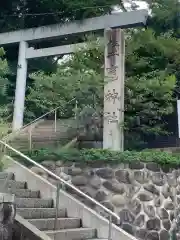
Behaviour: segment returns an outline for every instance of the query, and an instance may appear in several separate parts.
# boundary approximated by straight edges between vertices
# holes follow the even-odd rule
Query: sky
[[[139,2],[134,1],[138,6],[139,4],[139,8],[137,9],[143,9],[148,8],[148,4],[144,1],[137,1]],[[125,4],[126,7],[127,5],[127,7],[131,5],[129,4]]]
[[[148,4],[144,1],[130,1],[133,2],[139,6],[137,9],[148,9]],[[128,3],[128,1],[124,1],[124,6],[125,6],[127,10],[132,11],[130,7],[132,6],[130,5],[132,4]],[[114,8],[117,9],[113,12],[121,12],[122,10]]]

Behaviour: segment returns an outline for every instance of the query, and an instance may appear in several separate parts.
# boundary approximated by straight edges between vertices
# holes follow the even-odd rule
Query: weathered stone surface
[[[43,161],[41,164],[45,167],[50,170],[54,170],[55,168],[55,163],[52,161],[50,161],[46,160],[48,161]]]
[[[124,196],[120,195],[113,195],[111,199],[112,204],[117,207],[124,207],[127,201]]]
[[[157,173],[153,173],[152,176],[152,181],[155,185],[159,186],[163,186],[165,182],[164,175],[165,174],[159,172]]]
[[[126,183],[127,184],[131,184],[132,182],[132,177],[131,177],[129,172],[126,170],[117,170],[115,173],[116,179],[120,182]]]
[[[128,209],[130,209],[130,210],[134,215],[138,215],[140,212],[142,207],[141,206],[141,202],[137,199],[136,198],[131,200],[128,202]]]
[[[82,174],[88,178],[90,178],[96,176],[95,171],[95,170],[90,169],[86,169],[82,172],[84,173]]]
[[[84,193],[93,198],[95,198],[97,191],[93,188],[89,186],[80,186],[79,189]]]
[[[154,218],[155,216],[155,211],[154,206],[150,205],[145,205],[144,208],[144,212],[149,216],[147,217]]]
[[[87,167],[87,163],[85,162],[79,161],[81,162],[75,162],[73,165],[73,166],[78,168],[85,169]]]
[[[139,170],[140,171],[135,171],[134,174],[134,179],[141,184],[147,183],[149,180],[149,173],[147,171],[143,171]]]
[[[56,162],[56,169],[52,170],[52,171],[65,180],[70,181],[85,193],[100,202],[106,207],[112,211],[119,212],[121,219],[121,227],[126,231],[139,239],[157,240],[156,239],[164,240],[168,239],[168,232],[171,226],[174,214],[174,202],[172,190],[176,183],[175,178],[179,177],[179,184],[176,188],[177,192],[177,200],[180,205],[180,171],[175,169],[174,169],[166,174],[162,172],[156,163],[149,163],[133,162],[129,164],[120,164],[118,165],[102,164],[98,166],[85,165],[82,169],[79,164],[71,163],[65,165],[60,161],[59,165]],[[101,210],[81,197],[71,190],[71,192],[66,189],[66,190],[81,201],[102,214]],[[49,165],[49,161],[45,161],[45,164]],[[56,181],[49,179],[55,182],[56,185]]]
[[[177,188],[176,186],[177,195],[180,195],[180,185],[178,184]]]
[[[95,176],[91,178],[89,182],[89,183],[93,188],[98,189],[101,187],[101,179],[99,177]]]
[[[170,230],[171,226],[171,223],[169,219],[164,219],[162,222],[164,227],[167,231]]]
[[[141,186],[140,185],[138,186],[134,185],[130,185],[126,187],[125,192],[126,190],[126,195],[129,199],[133,198],[136,193],[138,193],[139,189],[140,191]]]
[[[167,181],[170,187],[176,187],[177,185],[177,178],[172,174],[168,174],[166,175]]]
[[[177,201],[178,206],[180,203],[180,197],[176,196],[175,198],[174,196],[170,199],[173,201],[174,201],[176,197]]]
[[[134,225],[142,228],[144,226],[145,220],[145,216],[143,214],[139,215],[136,219],[135,218]]]
[[[134,228],[131,224],[127,223],[123,223],[122,225],[122,229],[129,233],[129,234],[134,235]]]
[[[174,211],[170,211],[169,216],[170,214],[170,220],[173,221],[175,216]]]
[[[129,168],[132,169],[138,169],[136,170],[140,169],[143,169],[144,167],[144,163],[137,161],[136,162],[134,161],[130,163],[129,164]]]
[[[161,170],[165,173],[167,173],[171,172],[171,169],[169,165],[166,164],[161,166]]]
[[[113,212],[114,211],[114,207],[111,202],[106,201],[101,203],[107,208]]]
[[[171,190],[171,188],[167,185],[169,184],[167,184],[163,186],[162,189],[162,193],[165,198],[167,198],[172,195]]]
[[[176,235],[176,240],[180,240],[180,234],[178,232]]]
[[[124,223],[124,222],[133,223],[135,219],[134,215],[127,209],[122,209],[124,210],[120,211],[119,215],[121,219],[121,222]]]
[[[160,225],[161,227],[160,220],[157,218],[152,218],[154,219],[149,219],[146,224],[147,229],[150,230],[160,230]]]
[[[139,199],[144,202],[149,201],[151,201],[153,198],[152,194],[150,194],[147,192],[148,193],[144,192],[141,192],[138,196]]]
[[[124,185],[119,183],[118,181],[113,179],[112,181],[105,181],[103,184],[104,187],[111,191],[116,193],[123,194],[125,190],[124,187]]]
[[[63,161],[59,160],[58,161],[57,160],[55,164],[57,167],[61,167],[63,165]]]
[[[163,229],[162,231],[161,229],[159,236],[160,234],[160,240],[169,240],[169,232]]]
[[[152,193],[153,194],[158,195],[159,197],[160,193],[159,190],[152,184],[146,184],[145,186],[144,184],[144,189]]]
[[[172,174],[174,178],[178,179],[178,178],[180,175],[180,169],[176,169],[172,171]],[[169,172],[169,174],[170,174],[170,173]]]
[[[62,178],[62,179],[66,181],[70,180],[70,176],[69,176],[63,172],[60,172],[60,174],[58,176]]]
[[[63,168],[61,167],[56,167],[54,171],[55,174],[59,176],[60,173],[63,172]]]
[[[71,161],[65,161],[63,164],[64,167],[73,167],[74,165],[75,164]]]
[[[160,207],[163,201],[162,197],[157,197],[155,198],[154,199],[154,204],[156,207]]]
[[[57,167],[54,172],[55,172],[56,175],[60,177],[64,180],[66,181],[70,180],[71,177],[65,173],[63,172],[61,167]]]
[[[162,208],[160,209],[158,209],[157,214],[158,212],[158,216],[162,219],[168,219],[169,217],[169,215],[166,209]]]
[[[145,238],[145,240],[159,240],[159,236],[158,232],[154,231],[152,231],[148,233],[147,234]]]
[[[65,167],[64,169],[64,173],[65,173],[72,176],[76,176],[81,174],[82,173],[82,169],[74,167]]]
[[[77,186],[86,185],[88,181],[86,177],[84,176],[76,176],[72,177],[72,181],[71,179],[72,184],[76,185]]]
[[[101,202],[105,200],[107,195],[106,194],[104,191],[101,190],[97,192],[95,198],[97,201]]]
[[[166,200],[164,204],[165,209],[169,210],[173,210],[174,209],[174,205],[172,201],[170,200]]]
[[[160,167],[157,163],[153,162],[148,162],[150,163],[146,163],[146,168],[151,171],[155,172],[159,172],[160,171]]]
[[[138,229],[137,231],[136,229],[136,233],[135,236],[140,239],[144,240],[146,236],[148,231],[145,229]]]
[[[100,177],[105,179],[109,179],[113,177],[114,173],[112,169],[110,168],[101,168],[97,170],[96,169],[96,174]]]

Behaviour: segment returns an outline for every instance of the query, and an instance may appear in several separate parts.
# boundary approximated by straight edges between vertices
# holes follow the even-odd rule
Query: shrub
[[[156,151],[144,151],[140,152],[134,151],[125,151],[123,152],[106,150],[102,149],[82,149],[84,150],[70,149],[63,150],[59,149],[57,150],[51,149],[37,149],[39,150],[25,151],[23,153],[31,158],[35,161],[39,163],[43,161],[48,160],[56,161],[61,160],[64,162],[81,162],[89,164],[100,161],[104,163],[112,164],[127,163],[134,161],[151,162],[155,162],[161,165],[168,165],[174,167],[180,166],[180,154],[173,155],[172,153]]]

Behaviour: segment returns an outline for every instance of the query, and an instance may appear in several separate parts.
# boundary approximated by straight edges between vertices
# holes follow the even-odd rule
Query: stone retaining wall
[[[169,169],[163,168],[152,162],[152,163],[133,162],[132,164],[106,165],[98,163],[88,166],[84,164],[76,163],[64,163],[60,161],[54,163],[46,160],[43,165],[64,179],[72,183],[85,193],[98,201],[111,210],[117,213],[121,218],[121,227],[126,231],[140,239],[151,240],[169,240],[169,231],[173,222],[175,210],[180,202],[180,169]],[[44,172],[34,167],[31,169],[37,173],[42,175],[47,178],[53,183],[57,182],[53,179],[49,178]],[[89,202],[78,196],[70,189],[65,189],[93,208],[97,208]]]

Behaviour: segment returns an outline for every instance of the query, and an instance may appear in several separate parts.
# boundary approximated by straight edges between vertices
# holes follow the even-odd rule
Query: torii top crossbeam
[[[108,28],[130,28],[144,25],[146,22],[148,14],[147,10],[138,10],[136,11],[116,13],[111,15],[100,16],[102,17],[89,18],[82,21],[76,21],[68,23],[62,24],[57,24],[28,29],[9,32],[3,33],[0,34],[0,45],[16,43],[23,41],[31,42],[33,41],[40,40],[62,36],[73,34],[82,33],[93,31],[102,30]]]

